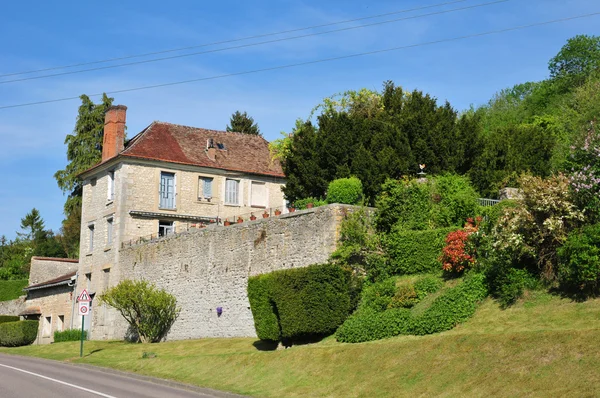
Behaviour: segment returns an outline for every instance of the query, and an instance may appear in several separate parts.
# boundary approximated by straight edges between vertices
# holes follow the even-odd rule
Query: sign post
[[[81,324],[81,330],[80,353],[81,358],[83,354],[84,334],[85,316],[89,314],[90,303],[91,299],[86,289],[84,289],[77,298],[78,303],[79,313],[82,317]]]

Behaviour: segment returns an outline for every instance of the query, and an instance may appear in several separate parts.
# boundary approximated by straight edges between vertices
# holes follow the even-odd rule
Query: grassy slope
[[[26,293],[21,290],[28,285],[28,280],[20,280],[0,281],[0,301],[6,301],[15,299]]]
[[[165,343],[154,345],[136,345],[117,342],[86,342],[85,350],[87,354],[81,361],[78,357],[78,343],[61,343],[48,346],[0,349],[4,352],[95,364],[256,396],[280,397],[337,396],[341,397],[490,396],[594,396],[600,389],[600,344],[600,300],[577,303],[540,293],[534,293],[512,308],[501,312],[493,301],[486,301],[473,319],[449,332],[425,337],[403,336],[387,340],[360,344],[340,344],[329,338],[318,344],[294,347],[284,351],[258,351],[253,345],[255,339],[210,339]],[[143,351],[151,351],[157,354],[157,358],[141,359]]]

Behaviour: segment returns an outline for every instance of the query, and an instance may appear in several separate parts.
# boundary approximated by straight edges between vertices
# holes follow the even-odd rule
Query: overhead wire
[[[486,36],[520,30],[568,21],[596,16],[600,15],[600,12],[594,12],[585,14],[546,21],[513,27],[466,35],[432,41],[365,52],[327,58],[284,65],[231,73],[187,80],[145,86],[109,91],[103,93],[88,95],[92,98],[106,94],[110,95],[151,89],[219,79],[236,76],[245,75],[284,69],[354,58],[370,55],[378,54],[406,49],[426,46]],[[0,106],[0,110],[21,107],[53,103],[79,99],[79,96],[10,105]]]
[[[225,51],[245,48],[311,37],[346,31],[387,24],[403,21],[456,12],[488,6],[506,2],[511,0],[495,0],[490,2],[452,9],[400,18],[368,24],[312,33],[270,40],[215,49],[192,53],[183,54],[146,60],[136,61],[127,63],[84,69],[73,71],[65,72],[29,77],[0,81],[0,85],[10,83],[42,79],[53,77],[69,75],[116,68],[162,61]]]
[[[224,40],[190,46],[157,51],[139,54],[129,55],[79,63],[26,71],[0,74],[0,78],[19,75],[36,73],[77,67],[123,60],[144,57],[205,47],[242,41],[257,39],[265,37],[274,36],[332,26],[395,15],[400,14],[427,9],[440,7],[453,4],[466,2],[470,0],[455,0],[436,4],[395,11],[386,13],[351,19],[299,28],[292,29],[249,36],[238,38]]]

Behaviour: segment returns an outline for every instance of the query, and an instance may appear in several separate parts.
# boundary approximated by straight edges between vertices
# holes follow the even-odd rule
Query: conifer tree
[[[237,132],[246,134],[257,135],[261,135],[259,128],[257,124],[252,117],[248,116],[247,112],[236,111],[236,112],[232,114],[229,124],[226,127],[226,131],[231,132]]]

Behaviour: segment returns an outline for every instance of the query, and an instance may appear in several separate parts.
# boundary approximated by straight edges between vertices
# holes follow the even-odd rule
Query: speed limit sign
[[[84,316],[88,315],[89,313],[89,302],[79,302],[79,315]]]

